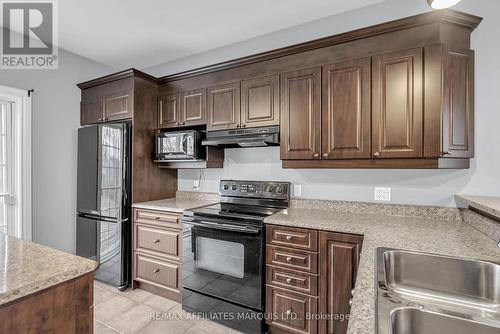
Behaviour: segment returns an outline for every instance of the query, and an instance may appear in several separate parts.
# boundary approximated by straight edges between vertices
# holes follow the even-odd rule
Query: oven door
[[[183,288],[211,296],[257,310],[263,310],[262,296],[263,268],[263,227],[254,227],[250,228],[235,224],[190,218],[189,220],[183,218]]]

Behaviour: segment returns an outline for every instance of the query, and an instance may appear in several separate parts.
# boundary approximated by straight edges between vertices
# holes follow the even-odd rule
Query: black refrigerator
[[[78,130],[78,162],[77,195],[76,240],[76,254],[97,261],[99,266],[95,273],[95,279],[105,282],[122,290],[127,288],[131,281],[131,159],[131,123],[113,123],[85,127]]]

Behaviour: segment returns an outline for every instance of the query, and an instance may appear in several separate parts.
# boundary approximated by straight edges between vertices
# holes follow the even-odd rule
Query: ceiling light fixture
[[[428,3],[432,8],[437,9],[442,9],[450,7],[455,5],[461,1],[462,0],[427,0]]]

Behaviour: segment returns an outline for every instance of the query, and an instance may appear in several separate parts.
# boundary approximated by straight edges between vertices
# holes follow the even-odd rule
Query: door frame
[[[32,239],[32,177],[31,164],[32,160],[31,151],[32,144],[31,140],[32,134],[32,96],[34,92],[4,86],[0,86],[0,98],[12,103],[12,115],[13,127],[15,127],[15,135],[12,159],[15,163],[14,177],[17,182],[15,186],[16,192],[16,205],[11,208],[15,209],[11,213],[19,223],[14,229],[16,237],[31,241]]]

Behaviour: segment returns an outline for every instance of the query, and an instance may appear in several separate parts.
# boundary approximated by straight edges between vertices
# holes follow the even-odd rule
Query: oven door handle
[[[244,227],[220,223],[216,223],[207,221],[200,221],[198,222],[190,221],[185,223],[201,227],[213,228],[221,230],[230,231],[240,232],[248,234],[259,234],[261,229]]]

